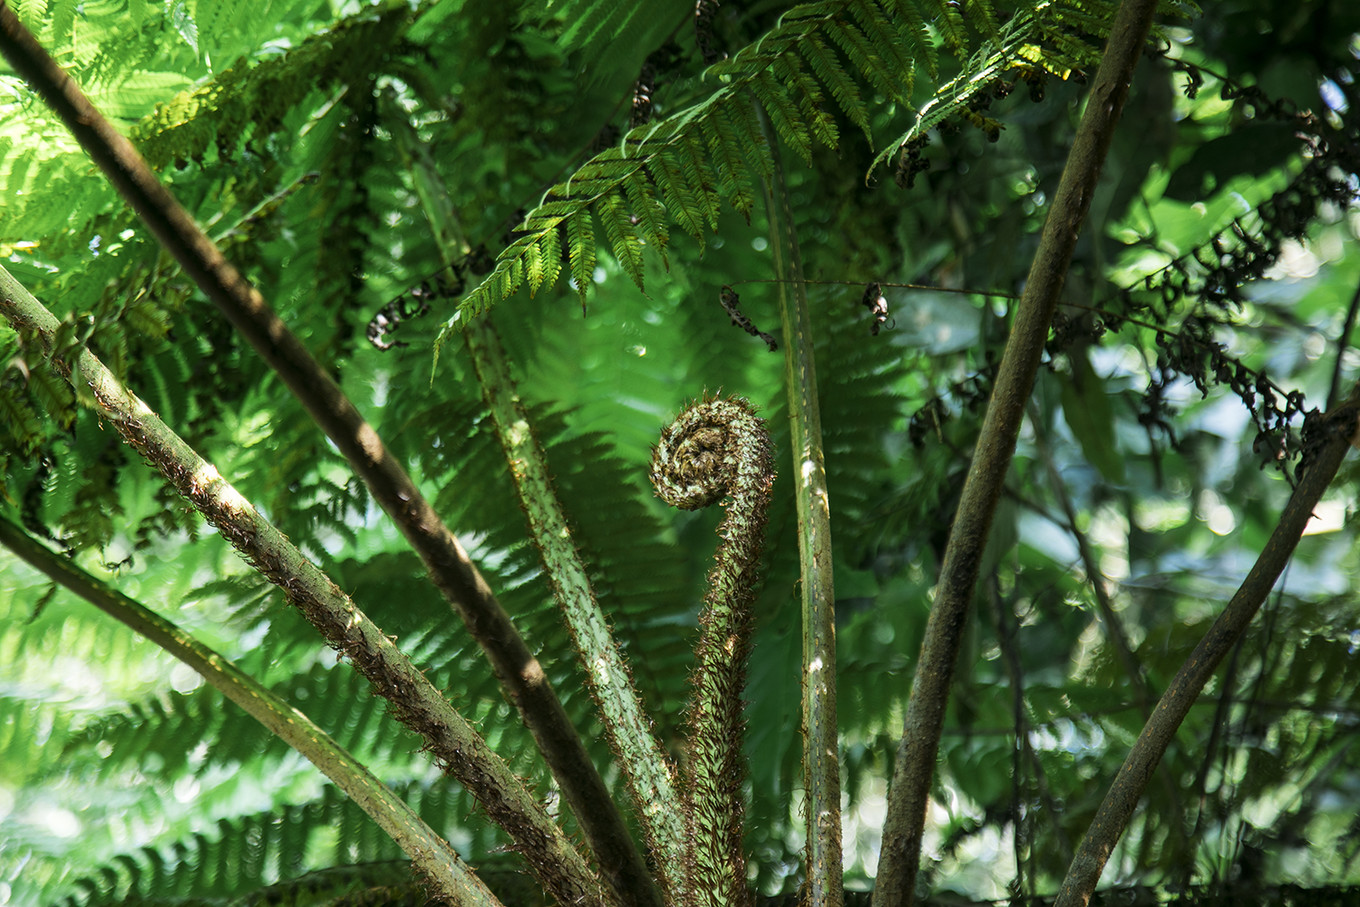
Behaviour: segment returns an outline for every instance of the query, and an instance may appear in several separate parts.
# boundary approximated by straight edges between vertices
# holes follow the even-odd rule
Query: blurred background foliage
[[[1356,380],[1360,359],[1350,347],[1360,283],[1356,201],[1358,7],[1343,0],[1237,2],[1166,20],[1137,77],[1082,238],[997,522],[948,717],[924,866],[929,889],[980,899],[1053,892],[1106,786],[1168,679],[1236,587],[1272,528],[1298,464],[1303,417]],[[639,72],[651,68],[646,114],[661,118],[706,96],[702,57],[756,42],[786,8],[775,1],[712,6],[696,34],[693,3],[441,2],[419,7],[297,0],[209,3],[18,3],[20,14],[341,381],[435,500],[543,661],[601,765],[610,761],[457,337],[432,372],[431,343],[456,304],[397,137],[412,127],[446,185],[471,251],[462,277],[475,282],[543,191],[629,128]],[[904,123],[902,105],[871,97],[870,140],[853,128],[806,166],[785,155],[813,310],[833,519],[849,885],[871,887],[886,783],[940,555],[991,377],[1084,96],[1085,73],[1034,70],[997,83],[883,168],[870,165]],[[23,905],[287,897],[309,902],[402,884],[396,848],[309,766],[165,655],[7,555],[0,571],[0,901]],[[546,797],[551,781],[474,646],[337,454],[132,217],[45,108],[12,73],[0,70],[0,252],[6,267],[356,599]],[[645,483],[650,446],[669,417],[706,390],[744,395],[761,407],[788,456],[781,357],[731,325],[717,298],[731,284],[755,324],[774,333],[779,315],[760,205],[748,222],[729,209],[702,249],[681,234],[647,264],[645,295],[602,248],[585,311],[570,286],[509,299],[493,312],[602,600],[665,742],[673,745],[716,514],[666,512]],[[1360,635],[1352,464],[1345,467],[1277,591],[1180,733],[1104,880],[1162,890],[1237,882],[1315,886],[1360,883]],[[3,330],[3,502],[6,514],[67,556],[226,653],[313,718],[404,795],[478,867],[514,873],[502,839],[302,621],[65,388],[21,367],[14,334]],[[800,840],[796,522],[786,459],[781,458],[748,691],[752,861],[764,893],[796,891]],[[861,302],[875,283],[889,309],[882,326]],[[952,74],[942,57],[940,79],[916,85],[918,107]],[[267,889],[306,874],[308,887]]]

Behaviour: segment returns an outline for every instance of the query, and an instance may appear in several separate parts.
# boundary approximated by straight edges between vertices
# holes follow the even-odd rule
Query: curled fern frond
[[[709,578],[692,682],[694,690],[687,714],[690,725],[684,795],[690,845],[685,853],[687,883],[696,904],[740,907],[750,902],[742,843],[743,722],[741,692],[744,686],[753,600],[774,473],[771,439],[764,422],[743,398],[701,400],[683,411],[664,431],[653,453],[651,479],[659,497],[673,506],[692,511],[728,498],[726,514],[717,532],[722,539]]]

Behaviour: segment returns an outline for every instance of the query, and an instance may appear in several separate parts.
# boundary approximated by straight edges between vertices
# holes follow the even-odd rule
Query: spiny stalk
[[[696,510],[725,498],[726,515],[719,526],[720,544],[709,576],[688,715],[690,733],[683,776],[685,811],[690,844],[684,861],[690,903],[718,907],[742,907],[750,902],[742,840],[742,698],[754,590],[774,472],[771,441],[765,424],[743,398],[701,400],[685,410],[665,429],[653,453],[651,478],[659,496],[673,506]]]

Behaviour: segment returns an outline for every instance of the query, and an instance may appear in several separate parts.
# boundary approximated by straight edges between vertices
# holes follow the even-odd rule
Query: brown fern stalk
[[[741,753],[744,726],[742,701],[754,594],[774,473],[771,441],[764,423],[743,398],[702,400],[686,409],[665,429],[653,453],[651,478],[659,496],[673,506],[692,511],[725,499],[726,515],[717,529],[721,541],[709,576],[687,717],[690,729],[683,778],[689,845],[684,859],[689,904],[707,907],[741,907],[750,903],[742,841],[744,764]]]
[[[1156,0],[1126,0],[1120,6],[1033,261],[951,529],[914,679],[891,783],[873,907],[909,907],[913,902],[929,791],[935,768],[948,694],[982,558],[1054,312],[1090,202],[1156,8]]]

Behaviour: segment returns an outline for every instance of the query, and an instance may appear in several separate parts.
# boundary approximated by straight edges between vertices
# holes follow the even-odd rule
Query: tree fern
[[[913,84],[919,67],[933,79],[939,74],[939,46],[927,23],[937,22],[946,50],[959,57],[976,45],[959,72],[922,107],[911,130],[888,146],[875,164],[897,151],[911,137],[964,110],[970,98],[988,91],[997,75],[1020,63],[1064,70],[1094,60],[1095,49],[1066,40],[1069,2],[1016,14],[1001,28],[990,10],[979,12],[980,34],[958,28],[957,11],[944,2],[924,10],[903,2],[881,3],[876,0],[824,0],[790,9],[758,40],[706,70],[719,84],[706,98],[660,122],[634,128],[618,144],[594,156],[565,181],[552,187],[517,229],[518,237],[500,254],[491,273],[465,297],[436,340],[436,352],[456,325],[515,293],[527,279],[533,292],[552,283],[543,264],[544,236],[565,225],[570,272],[584,303],[596,257],[591,218],[600,218],[620,266],[640,287],[644,280],[639,248],[665,249],[669,239],[650,201],[659,200],[670,220],[702,244],[707,230],[715,230],[723,202],[745,215],[753,205],[756,175],[769,174],[770,149],[762,141],[756,107],[768,116],[780,139],[808,162],[815,146],[837,148],[840,133],[829,104],[867,134],[872,134],[866,86],[902,110],[912,110]],[[1081,24],[1099,25],[1112,7],[1100,5],[1095,12],[1081,12]]]

